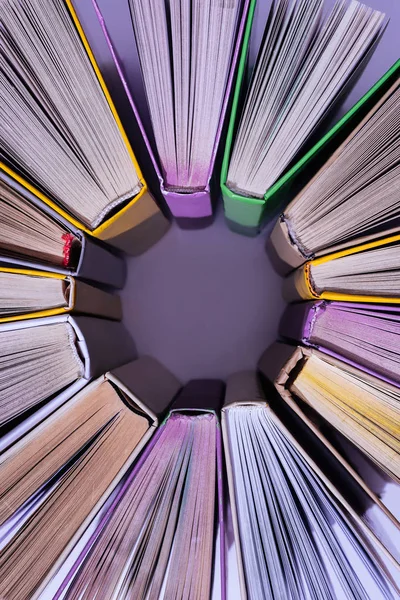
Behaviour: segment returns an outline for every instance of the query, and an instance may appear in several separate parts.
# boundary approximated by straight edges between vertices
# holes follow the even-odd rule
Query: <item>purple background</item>
[[[253,368],[264,348],[276,338],[277,324],[284,307],[280,292],[280,280],[273,270],[264,251],[265,233],[254,240],[233,233],[226,228],[221,208],[212,227],[198,231],[182,231],[174,223],[166,237],[142,257],[130,259],[128,284],[122,294],[124,309],[124,321],[133,335],[140,354],[148,353],[159,359],[184,381],[194,377],[225,377],[238,369]],[[128,9],[127,0],[99,0],[99,5],[147,129],[151,133]],[[383,38],[359,81],[339,110],[340,116],[392,65],[399,55],[398,31],[400,24],[400,3],[396,0],[370,0],[371,5],[384,11],[392,18]],[[134,148],[136,135],[133,129],[130,108],[124,104],[124,91],[119,85],[111,59],[91,6],[91,0],[78,0],[75,4],[94,52],[111,88]],[[258,1],[250,54],[250,64],[254,61],[263,30],[270,1]],[[333,5],[333,1],[329,0],[327,6]]]

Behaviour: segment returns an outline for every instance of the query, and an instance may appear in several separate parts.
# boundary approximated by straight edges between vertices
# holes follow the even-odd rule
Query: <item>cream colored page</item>
[[[400,479],[400,395],[393,391],[386,392],[384,388],[374,388],[369,382],[326,362],[312,355],[307,361],[290,389],[299,396],[334,426],[378,463],[396,479]]]

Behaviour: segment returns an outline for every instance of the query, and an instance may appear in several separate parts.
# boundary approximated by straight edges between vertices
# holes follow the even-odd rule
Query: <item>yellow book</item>
[[[283,295],[287,301],[310,300],[321,299],[339,301],[383,303],[400,303],[400,235],[397,234],[323,256],[307,262],[283,281]]]
[[[55,0],[49,7],[37,9],[46,15],[37,14],[37,19],[43,23],[43,31],[38,32],[29,14],[34,8],[16,2],[6,19],[5,26],[21,48],[21,56],[15,54],[4,32],[0,32],[2,48],[12,64],[22,73],[20,86],[16,91],[22,102],[14,102],[6,95],[2,110],[7,115],[12,127],[0,133],[1,142],[7,152],[6,162],[0,163],[0,170],[12,178],[79,229],[130,254],[140,254],[162,237],[169,225],[150,193],[105,83],[70,0]],[[32,83],[26,68],[26,60],[35,76]],[[7,94],[7,85],[0,83],[3,92]],[[32,102],[24,101],[29,95],[28,90],[32,95]],[[42,63],[48,66],[49,75],[43,70]],[[21,105],[19,110],[11,108]]]
[[[398,387],[382,380],[336,358],[314,349],[289,346],[282,343],[275,343],[265,351],[259,365],[260,369],[276,387],[283,399],[292,406],[297,406],[308,415],[312,422],[328,423],[354,444],[394,480],[400,483],[400,391]]]
[[[96,288],[73,277],[56,273],[24,269],[0,267],[0,287],[1,291],[0,304],[0,323],[9,322],[70,313],[98,316],[114,320],[122,320],[122,309],[120,297]]]

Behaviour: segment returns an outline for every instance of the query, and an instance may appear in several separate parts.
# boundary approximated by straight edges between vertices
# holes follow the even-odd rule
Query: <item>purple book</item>
[[[322,352],[328,354],[400,388],[400,354],[399,350],[400,332],[400,308],[392,306],[339,302],[317,301],[317,302],[289,305],[283,315],[280,323],[279,332],[282,337],[298,341],[307,346],[316,348]]]
[[[134,33],[132,40],[132,60],[140,63],[145,92],[156,152],[151,146],[121,64],[97,1],[91,0],[98,18],[109,49],[143,137],[163,195],[172,213],[181,227],[200,227],[208,224],[212,218],[213,202],[219,194],[219,186],[213,184],[218,148],[222,133],[249,7],[249,0],[232,0],[230,6],[223,6],[210,0],[197,4],[197,9],[184,14],[173,1],[168,12],[162,2],[155,9],[150,0],[128,0]],[[155,10],[158,17],[154,21]]]
[[[226,599],[226,585],[225,534],[223,508],[222,467],[222,447],[221,432],[217,414],[222,404],[225,387],[220,380],[193,380],[188,383],[179,394],[169,414],[145,449],[138,461],[121,484],[119,490],[98,516],[94,527],[89,528],[78,551],[73,552],[75,559],[53,600],[67,596],[71,600],[79,597],[83,589],[89,589],[93,597],[113,597],[118,592],[120,598],[143,597],[149,593],[154,597],[176,597],[185,589],[197,590],[196,598],[210,598],[212,581],[213,565],[219,558],[221,578],[221,599]],[[219,530],[219,543],[217,548],[214,534],[218,524]]]

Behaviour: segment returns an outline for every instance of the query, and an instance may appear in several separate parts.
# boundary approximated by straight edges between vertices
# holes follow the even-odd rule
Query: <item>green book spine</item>
[[[263,199],[249,197],[238,194],[229,189],[226,184],[235,128],[240,116],[238,112],[238,105],[244,81],[247,55],[256,0],[252,0],[245,32],[235,88],[221,172],[221,187],[224,204],[225,215],[229,225],[233,230],[243,233],[248,229],[248,234],[254,235],[259,229],[266,212],[275,214],[277,209],[282,207],[288,203],[293,195],[293,190],[304,168],[312,163],[314,172],[326,161],[335,149],[349,134],[352,128],[356,126],[400,74],[400,58],[342,118],[272,186],[268,189]]]

